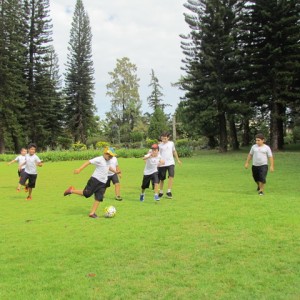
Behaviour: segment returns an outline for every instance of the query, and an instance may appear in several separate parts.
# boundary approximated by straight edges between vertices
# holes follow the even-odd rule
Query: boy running
[[[252,146],[245,163],[245,168],[247,169],[249,165],[249,161],[253,158],[252,165],[252,174],[255,181],[257,185],[257,191],[260,196],[264,195],[264,188],[266,183],[266,179],[268,171],[268,158],[270,162],[270,171],[273,172],[274,170],[274,161],[273,157],[272,152],[269,146],[263,143],[265,139],[263,134],[257,134],[255,138],[256,144]]]
[[[122,197],[120,195],[120,185],[119,176],[121,179],[121,171],[119,167],[117,157],[116,158],[115,156],[111,158],[109,162],[110,167],[114,170],[114,172],[113,172],[109,170],[108,173],[108,179],[106,185],[107,188],[110,187],[110,182],[112,182],[114,184],[115,188],[115,200],[122,201]],[[116,175],[115,171],[117,171],[118,172]]]
[[[21,169],[20,171],[18,167],[18,173],[19,181],[21,176],[21,175],[25,168],[24,161],[25,163],[25,157],[27,153],[27,149],[25,148],[21,148],[20,155],[19,155],[13,160],[6,164],[9,165],[17,161],[19,166],[22,165]],[[17,191],[18,192],[20,192],[21,186],[20,182],[19,184],[18,182]]]
[[[26,186],[25,187],[25,192],[29,191],[28,192],[27,200],[32,200],[32,189],[35,188],[37,177],[37,166],[42,166],[43,164],[39,157],[35,154],[37,148],[36,144],[31,143],[33,144],[29,144],[28,149],[28,154],[26,154],[25,158],[25,162],[24,162],[20,165],[19,166],[19,170],[21,173],[20,182],[19,180],[20,185]],[[25,168],[23,172],[21,172],[24,165],[25,165]],[[26,184],[27,179],[28,183]]]
[[[154,200],[159,201],[160,199],[158,193],[159,178],[158,177],[158,166],[160,166],[164,164],[164,162],[161,158],[160,154],[159,153],[159,148],[157,144],[153,144],[151,147],[151,151],[148,152],[143,158],[143,160],[147,162],[146,163],[144,170],[144,174],[141,188],[140,201],[143,202],[145,198],[145,189],[150,187],[150,181],[153,184],[155,193],[154,198]]]
[[[91,164],[95,165],[95,169],[92,175],[88,181],[84,189],[80,190],[75,189],[75,187],[71,186],[64,192],[64,197],[71,194],[75,194],[83,196],[87,198],[91,197],[94,193],[94,198],[95,200],[91,210],[88,217],[94,218],[98,218],[96,211],[99,205],[103,200],[106,188],[106,184],[108,179],[108,170],[118,174],[118,172],[109,166],[109,161],[116,155],[111,148],[106,147],[103,152],[103,156],[96,157],[92,159],[87,161],[79,168],[74,170],[74,174],[78,174],[86,167]]]

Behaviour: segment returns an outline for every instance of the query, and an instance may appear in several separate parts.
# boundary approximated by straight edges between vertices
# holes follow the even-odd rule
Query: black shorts
[[[23,172],[25,172],[25,168],[23,168],[22,170],[21,168],[21,172],[18,168],[18,177],[20,178]]]
[[[158,172],[156,172],[150,175],[145,175],[144,174],[142,183],[141,188],[144,189],[149,188],[150,184],[151,181],[153,186],[154,186],[154,185],[159,183]]]
[[[108,176],[108,179],[106,183],[106,187],[110,187],[110,182],[112,182],[114,184],[119,183],[119,179],[117,174],[112,174],[114,175]]]
[[[175,171],[175,165],[169,165],[171,166],[159,167],[158,170],[159,180],[163,180],[162,181],[166,179],[166,174],[168,171],[168,177],[173,177],[174,179]]]
[[[28,182],[27,187],[30,188],[35,188],[36,181],[37,177],[37,174],[29,174],[24,171],[23,172],[22,170],[20,179],[19,183],[22,185],[26,185],[25,184],[28,179]]]
[[[106,183],[101,182],[95,178],[93,177],[91,177],[87,183],[87,184],[83,191],[83,195],[87,198],[91,197],[94,193],[94,197],[96,201],[102,202],[106,188]]]
[[[255,182],[259,182],[266,183],[266,179],[268,171],[268,165],[264,165],[260,166],[252,166],[252,174],[255,181]]]

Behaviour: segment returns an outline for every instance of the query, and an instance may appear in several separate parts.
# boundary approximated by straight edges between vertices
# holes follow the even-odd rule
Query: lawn
[[[33,201],[25,201],[26,194],[15,190],[17,184],[16,165],[7,166],[4,162],[0,163],[1,218],[0,223],[0,299],[160,299],[300,299],[300,201],[299,170],[300,152],[275,153],[275,173],[269,173],[265,196],[258,196],[249,170],[243,168],[247,152],[221,154],[202,151],[198,156],[183,159],[183,166],[177,166],[172,200],[164,198],[158,203],[154,203],[152,190],[147,190],[145,203],[139,201],[140,186],[144,164],[141,159],[118,159],[124,176],[121,180],[123,202],[114,201],[113,187],[107,190],[105,201],[100,206],[100,214],[105,206],[114,205],[117,209],[117,217],[110,219],[103,218],[93,219],[87,217],[93,200],[74,195],[64,197],[63,192],[70,184],[82,189],[94,169],[91,165],[80,174],[74,175],[73,170],[81,165],[82,161],[45,163],[39,170],[37,187],[33,192]]]

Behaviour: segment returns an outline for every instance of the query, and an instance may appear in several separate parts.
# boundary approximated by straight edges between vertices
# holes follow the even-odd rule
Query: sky
[[[106,85],[112,81],[108,73],[114,70],[117,60],[126,57],[137,67],[137,76],[140,80],[139,94],[142,101],[142,113],[151,112],[148,107],[147,98],[151,93],[150,85],[152,68],[162,87],[163,97],[163,103],[173,105],[165,108],[165,112],[173,114],[183,94],[178,88],[172,86],[184,73],[180,68],[184,66],[181,61],[184,57],[180,45],[181,39],[179,35],[188,33],[189,29],[184,19],[184,12],[188,12],[183,5],[187,0],[83,0],[83,5],[89,17],[92,34],[92,51],[94,67],[95,89],[94,101],[97,108],[97,115],[104,120],[106,112],[110,111],[111,105],[110,99],[106,94]],[[76,0],[50,0],[50,16],[53,26],[53,44],[59,59],[61,75],[64,73],[67,57],[71,26]]]

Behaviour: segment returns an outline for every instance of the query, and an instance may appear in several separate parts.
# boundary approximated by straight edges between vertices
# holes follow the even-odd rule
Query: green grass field
[[[258,196],[249,170],[243,168],[247,152],[221,154],[204,152],[195,157],[183,159],[183,166],[177,166],[172,201],[164,198],[157,205],[153,199],[153,190],[147,190],[145,203],[140,203],[139,196],[144,164],[141,159],[118,159],[124,176],[121,180],[123,202],[114,201],[113,187],[107,190],[105,201],[100,206],[99,214],[108,204],[117,207],[117,216],[112,219],[92,219],[87,217],[93,200],[74,195],[63,197],[63,191],[71,184],[82,189],[93,171],[92,165],[78,175],[73,175],[73,170],[81,165],[82,161],[47,163],[39,170],[37,187],[33,192],[33,201],[25,201],[26,194],[15,190],[17,183],[17,164],[7,166],[5,162],[0,163],[1,218],[0,223],[0,299],[153,299],[300,299],[300,221],[299,152],[275,153],[275,173],[269,173],[265,196]]]

